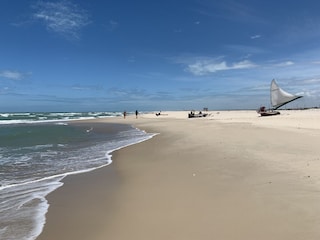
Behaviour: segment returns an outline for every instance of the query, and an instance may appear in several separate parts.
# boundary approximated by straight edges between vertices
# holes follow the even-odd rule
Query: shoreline
[[[283,115],[282,119],[250,119],[251,115],[245,115],[250,121],[237,113],[220,111],[209,118],[197,119],[184,119],[185,114],[169,112],[166,116],[155,117],[151,114],[145,114],[136,119],[104,119],[100,121],[127,123],[147,132],[159,132],[161,133],[146,141],[123,148],[112,153],[112,165],[87,173],[65,177],[63,186],[48,196],[50,206],[44,231],[37,239],[152,239],[269,239],[318,239],[320,235],[318,216],[320,212],[318,191],[320,187],[317,175],[320,171],[319,160],[320,153],[316,144],[320,138],[319,126],[304,125],[305,120],[294,118],[293,114]],[[281,122],[287,122],[285,129],[279,128]],[[269,124],[271,128],[259,125],[262,121]],[[294,119],[288,121],[289,116]]]

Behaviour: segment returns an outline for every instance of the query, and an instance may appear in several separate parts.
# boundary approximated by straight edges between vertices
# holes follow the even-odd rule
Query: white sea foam
[[[56,113],[0,113],[0,124],[6,125],[11,124],[25,124],[36,123],[57,122],[66,121],[81,120],[110,117],[120,116],[122,114],[118,112],[90,112],[86,113],[76,112],[58,112]]]

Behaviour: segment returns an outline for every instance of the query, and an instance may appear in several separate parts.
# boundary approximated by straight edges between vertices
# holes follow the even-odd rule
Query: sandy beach
[[[106,167],[87,173],[65,177],[63,186],[49,195],[48,200],[50,205],[44,230],[37,240],[101,240],[105,239],[120,240],[196,239],[239,240],[311,240],[320,239],[320,117],[320,110],[281,111],[281,115],[272,117],[259,117],[255,111],[211,111],[209,117],[188,119],[188,112],[161,112],[160,117],[152,113],[140,115],[138,119],[131,115],[126,118],[99,119],[92,121],[128,123],[151,133],[159,133],[151,139],[116,151],[112,154],[113,163]]]

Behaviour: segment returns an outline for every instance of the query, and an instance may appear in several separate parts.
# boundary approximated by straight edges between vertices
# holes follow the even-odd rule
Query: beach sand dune
[[[320,137],[320,127],[315,119],[320,118],[320,112],[310,110],[301,112],[289,111],[273,118],[261,118],[253,111],[230,111],[212,112],[209,118],[188,119],[184,112],[167,112],[167,115],[157,117],[153,114],[145,114],[137,118],[99,120],[134,124],[135,126],[152,133],[160,133],[150,140],[113,152],[113,165],[88,173],[67,177],[64,186],[49,195],[50,206],[44,231],[38,239],[48,240],[55,239],[91,239],[95,240],[110,239],[116,240],[135,239],[139,240],[150,239],[209,239],[242,240],[255,239],[264,240],[320,239],[320,151],[318,144]]]

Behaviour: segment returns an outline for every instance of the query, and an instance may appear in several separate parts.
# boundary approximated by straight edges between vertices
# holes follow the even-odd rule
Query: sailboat
[[[287,92],[280,88],[274,79],[271,81],[270,92],[270,97],[271,101],[272,109],[268,110],[266,110],[264,106],[260,107],[261,108],[257,111],[262,115],[260,116],[268,116],[279,115],[280,113],[281,112],[275,110],[286,104],[302,97],[302,96],[293,95],[293,94]]]

